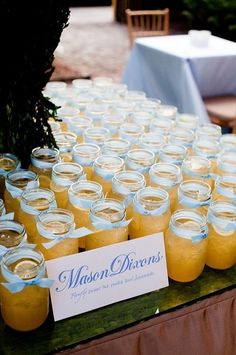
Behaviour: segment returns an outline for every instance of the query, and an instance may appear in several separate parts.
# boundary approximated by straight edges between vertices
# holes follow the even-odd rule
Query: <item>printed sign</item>
[[[168,281],[163,236],[161,233],[148,236],[81,253],[52,260],[46,262],[48,275],[49,278],[54,280],[54,283],[50,290],[53,312],[55,321],[83,313],[98,308],[126,299],[130,298],[168,286]]]

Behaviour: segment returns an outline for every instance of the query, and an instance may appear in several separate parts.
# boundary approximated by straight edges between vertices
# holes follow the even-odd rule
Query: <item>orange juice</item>
[[[35,329],[42,325],[48,316],[49,308],[49,294],[48,289],[52,283],[48,279],[46,286],[45,277],[45,267],[43,255],[37,251],[26,248],[16,248],[4,255],[1,262],[1,270],[6,287],[2,285],[1,288],[1,298],[2,302],[1,307],[1,312],[4,322],[10,327],[18,331],[30,331]],[[7,287],[17,282],[24,285],[22,289],[13,288],[11,292]],[[44,277],[44,288],[40,286],[40,280]]]
[[[158,188],[150,187],[146,187],[141,189],[135,194],[133,202],[133,206],[134,210],[133,214],[133,218],[129,226],[129,235],[130,239],[138,238],[144,236],[149,235],[160,232],[164,232],[168,226],[170,217],[169,198],[168,192],[164,190]]]
[[[29,168],[31,170],[38,174],[39,177],[40,187],[46,188],[50,188],[51,177],[51,173],[53,165],[59,162],[59,150],[55,148],[41,148],[40,147],[33,149],[33,150],[31,154],[31,164]]]
[[[86,175],[87,180],[90,180],[92,176],[92,168],[94,161],[100,154],[100,149],[98,145],[87,143],[80,143],[82,144],[78,144],[73,147],[72,156],[73,161],[77,163],[83,167],[83,170]]]
[[[189,210],[177,210],[171,217],[170,224],[168,229],[165,234],[165,245],[167,262],[168,276],[175,281],[184,282],[189,282],[194,280],[199,277],[203,270],[205,265],[207,253],[208,240],[207,237],[207,228],[206,219],[204,216],[197,212]]]
[[[236,180],[235,176],[231,175],[227,175],[223,176],[219,176],[216,181],[214,191],[213,189],[212,196],[212,200],[215,201],[221,200],[222,201],[226,201],[234,203],[236,202]]]
[[[144,175],[147,183],[148,186],[149,184],[149,171],[151,167],[155,162],[155,155],[151,150],[143,149],[131,149],[127,154],[125,160],[126,169],[129,170],[137,171]]]
[[[160,162],[162,163],[157,163],[153,165],[150,169],[149,174],[150,185],[154,187],[158,187],[163,189],[167,191],[169,194],[170,202],[170,206],[171,210],[173,210],[178,198],[178,187],[182,180],[182,175],[181,170],[177,165],[168,163],[164,163]]]
[[[73,147],[77,142],[77,135],[74,133],[67,131],[68,132],[63,132],[55,133],[54,136],[55,139],[58,147],[59,148],[60,156],[61,160],[65,162],[71,162],[72,160],[72,151]]]
[[[36,189],[25,190],[21,196],[20,207],[18,214],[18,219],[25,227],[27,233],[28,241],[31,243],[37,243],[37,237],[38,233],[36,225],[36,219],[39,214],[43,211],[51,209],[56,207],[55,195],[52,191],[48,189],[38,188]]]
[[[108,195],[110,193],[112,186],[112,178],[114,174],[124,169],[124,160],[121,158],[117,156],[109,155],[102,155],[95,159],[93,166],[93,173],[91,179],[91,180],[95,181],[101,185],[103,189],[104,193]]]
[[[18,221],[18,216],[20,205],[20,201],[23,191],[28,189],[35,188],[39,186],[39,180],[38,175],[34,172],[29,170],[19,169],[7,174],[5,183],[6,187],[4,194],[5,205],[7,213],[14,212],[14,219]]]
[[[206,158],[198,156],[190,156],[185,159],[184,160],[182,166],[183,180],[185,181],[194,179],[197,180],[202,180],[207,183],[213,188],[214,186],[214,180],[212,179],[211,170],[211,161]]]
[[[69,130],[77,136],[77,143],[83,143],[83,134],[86,129],[91,127],[93,126],[93,122],[91,118],[84,116],[86,117],[81,117],[80,115],[80,117],[72,119],[70,121],[68,125]]]
[[[76,163],[58,163],[53,166],[52,173],[50,188],[54,192],[57,204],[57,207],[61,208],[65,208],[67,204],[68,200],[68,190],[71,184],[80,180],[80,179],[84,179],[86,178],[84,174],[83,173],[83,167]]]
[[[193,154],[194,155],[200,156],[207,159],[211,162],[211,172],[215,173],[217,162],[217,158],[220,151],[220,146],[218,141],[212,139],[206,138],[202,137],[204,138],[199,138],[194,141],[193,144],[192,148]]]
[[[83,180],[72,184],[68,191],[68,197],[69,199],[67,204],[66,209],[72,212],[74,216],[75,222],[76,227],[79,228],[84,226],[88,226],[90,223],[89,214],[92,203],[97,200],[103,198],[103,193],[101,185],[93,181],[87,181]],[[79,239],[79,247],[83,249],[85,248],[85,237]]]
[[[128,240],[128,222],[126,221],[125,208],[124,204],[118,200],[108,199],[100,199],[92,204],[90,211],[90,223],[87,227],[95,232],[85,237],[85,249],[89,250],[124,241]]]
[[[206,264],[211,267],[217,269],[223,270],[232,267],[236,262],[236,206],[231,203],[220,201],[215,201],[209,208],[208,215],[209,231],[208,235],[209,237],[209,241],[208,245],[207,252]]]

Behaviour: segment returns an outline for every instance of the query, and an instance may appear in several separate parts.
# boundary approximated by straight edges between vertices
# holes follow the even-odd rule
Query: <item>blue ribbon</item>
[[[170,224],[170,227],[173,233],[178,237],[179,237],[193,241],[191,242],[194,243],[198,243],[204,239],[208,237],[208,229],[206,225],[203,232],[198,234],[194,234],[194,231],[190,231],[189,229],[185,229],[180,227],[176,227],[172,224]]]
[[[150,178],[150,181],[156,184],[164,187],[169,189],[176,186],[181,182],[179,181],[176,182],[170,179],[158,176],[154,174],[149,174]]]
[[[218,177],[218,175],[213,173],[210,173],[202,174],[198,172],[190,170],[191,169],[188,169],[184,166],[182,166],[182,172],[185,174],[194,178],[201,179],[211,179],[216,180]]]
[[[88,229],[89,228],[82,227],[78,229],[74,229],[74,227],[66,233],[65,234],[57,235],[46,230],[39,224],[41,223],[37,223],[37,227],[39,234],[43,237],[47,239],[51,239],[53,241],[49,242],[43,243],[42,244],[45,249],[49,249],[53,247],[61,242],[66,239],[70,238],[77,239],[88,235],[94,232]]]
[[[209,206],[211,202],[211,198],[206,199],[208,200],[201,201],[194,199],[190,197],[184,196],[183,192],[180,189],[178,193],[179,197],[179,203],[185,207],[190,208],[196,208],[204,206]]]
[[[21,189],[17,187],[12,185],[6,180],[5,182],[6,188],[7,190],[14,199],[21,196],[23,192],[24,191],[30,189],[36,188],[39,187],[39,180],[37,179],[36,181],[32,181],[28,182],[25,188],[23,189]]]
[[[236,220],[234,221],[228,221],[224,218],[220,218],[215,216],[214,215],[210,208],[208,211],[207,218],[208,223],[212,224],[214,227],[214,225],[220,229],[224,231],[230,231],[234,232],[236,229]]]
[[[22,210],[26,213],[34,216],[38,216],[42,211],[39,210],[35,207],[28,205],[22,200],[20,202],[20,206]],[[49,210],[53,209],[57,207],[57,204],[55,200],[50,203],[49,202],[48,210]]]
[[[14,280],[14,281],[7,283],[0,283],[7,289],[12,293],[17,293],[23,290],[25,287],[29,286],[33,286],[35,285],[44,288],[50,288],[54,282],[54,281],[47,278],[41,278],[39,277],[32,280],[22,280],[18,275],[14,275],[14,276],[15,277],[11,276]]]
[[[233,182],[236,184],[236,177],[234,176],[230,176],[230,175],[228,176],[223,176],[218,178],[220,179],[216,182],[215,189],[217,193],[228,198],[234,203],[236,203],[236,193],[233,192],[230,187],[228,188],[220,185],[221,181],[224,182],[224,181]]]
[[[135,209],[139,214],[149,216],[147,215],[154,216],[160,216],[164,214],[168,209],[170,204],[168,199],[168,201],[164,203],[158,208],[154,210],[149,210],[145,209],[142,205],[136,202],[134,203],[134,207]]]
[[[111,222],[107,220],[101,218],[90,214],[90,218],[92,223],[97,230],[110,230],[124,227],[128,226],[131,221],[131,219],[129,220],[125,220],[125,218],[118,222]]]
[[[14,212],[12,212],[10,213],[1,215],[0,217],[0,221],[10,220],[14,220]]]

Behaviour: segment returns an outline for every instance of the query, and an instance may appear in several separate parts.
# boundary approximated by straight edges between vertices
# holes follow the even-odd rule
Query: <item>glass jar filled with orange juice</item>
[[[81,229],[81,231],[75,229],[74,216],[70,211],[63,209],[53,209],[42,212],[37,216],[37,228],[38,232],[37,237],[35,241],[38,249],[42,252],[46,260],[54,259],[60,257],[78,253],[79,247],[79,238],[91,233],[91,231],[85,228]]]
[[[192,147],[193,155],[195,155],[203,157],[207,159],[211,162],[211,172],[215,172],[217,164],[217,158],[220,151],[220,146],[218,141],[212,139],[204,138],[203,139],[199,138],[194,141]]]
[[[162,118],[158,117],[158,120],[156,117],[151,121],[150,126],[150,132],[156,133],[159,134],[166,136],[168,136],[169,132],[173,129],[174,125],[174,123],[171,119],[167,118]]]
[[[53,166],[52,170],[52,174],[50,187],[53,192],[54,192],[57,204],[57,207],[61,208],[65,208],[67,204],[68,200],[68,190],[71,184],[80,180],[81,179],[85,179],[86,177],[87,176],[83,173],[83,169],[82,166],[76,163],[58,163]]]
[[[168,143],[161,147],[159,154],[160,162],[172,163],[178,166],[182,166],[182,163],[185,158],[187,155],[187,148],[181,145],[171,144],[173,143]]]
[[[92,203],[97,200],[103,198],[102,186],[94,181],[90,181],[82,180],[71,185],[68,191],[68,202],[66,208],[73,213],[75,221],[76,228],[78,228],[89,225],[89,214]],[[85,247],[85,238],[79,238],[79,248],[84,249]]]
[[[232,150],[236,150],[236,134],[232,134],[232,133],[230,134],[223,134],[220,139],[220,147],[222,151],[225,150],[229,151]]]
[[[176,119],[176,127],[179,127],[185,129],[189,129],[193,131],[194,131],[197,129],[199,122],[199,118],[197,115],[186,113],[181,113],[183,114],[178,113]]]
[[[80,117],[73,119],[71,119],[68,125],[68,127],[69,131],[77,135],[77,143],[83,143],[83,134],[86,129],[89,128],[93,127],[93,122],[91,118],[84,116],[85,117]]]
[[[132,218],[133,214],[133,212],[132,201],[136,192],[141,189],[145,187],[146,183],[144,175],[138,172],[134,171],[130,171],[126,170],[128,171],[124,171],[116,173],[112,179],[112,190],[110,194],[110,197],[121,201],[125,204],[126,210],[126,215],[127,219],[128,219]]]
[[[232,175],[236,176],[236,151],[222,151],[219,155],[217,161],[217,163],[216,174],[221,175]]]
[[[53,134],[56,141],[57,147],[58,145],[61,160],[67,162],[71,162],[72,160],[72,151],[73,147],[77,142],[77,135],[74,133],[68,131],[66,132],[62,132]]]
[[[143,149],[131,149],[127,154],[125,159],[125,163],[127,170],[130,170],[137,171],[144,175],[148,185],[149,175],[149,171],[151,167],[155,162],[155,155],[151,150]]]
[[[23,247],[24,248],[16,248],[5,254],[1,261],[1,270],[3,281],[1,288],[1,312],[4,322],[10,327],[18,331],[30,331],[35,329],[44,323],[48,315],[49,309],[49,289],[53,282],[46,277],[46,270],[43,255],[38,251]]]
[[[109,138],[110,138],[110,132],[107,128],[103,127],[90,127],[92,128],[88,128],[84,131],[83,138],[85,143],[96,144],[94,145],[102,146],[105,140]]]
[[[119,136],[120,138],[128,140],[130,143],[131,147],[135,147],[135,145],[138,145],[139,141],[139,140],[144,132],[144,127],[135,123],[126,122],[120,126],[119,132]]]
[[[73,148],[72,155],[73,161],[74,161],[83,167],[83,170],[86,175],[87,180],[90,180],[92,176],[94,160],[100,155],[101,151],[99,146],[94,144],[86,143],[82,143],[80,144],[76,144]]]
[[[85,249],[88,250],[94,249],[105,246],[124,241],[128,240],[128,227],[129,221],[126,220],[125,205],[120,201],[111,199],[101,199],[96,201],[91,205],[90,212],[90,223],[88,228],[93,230],[93,233],[85,237]]]
[[[144,127],[144,131],[147,133],[149,131],[149,127],[151,122],[154,117],[150,112],[140,111],[135,110],[130,116],[129,118],[132,123],[140,125]]]
[[[182,166],[183,180],[185,181],[194,179],[197,180],[203,180],[203,181],[208,183],[213,189],[214,185],[214,180],[215,176],[211,173],[211,161],[203,157],[197,156],[190,156],[185,159],[184,160]]]
[[[196,138],[198,139],[215,140],[219,142],[220,139],[222,135],[222,130],[220,126],[216,124],[209,123],[205,123],[199,125],[196,130]]]
[[[39,179],[37,173],[29,170],[22,169],[18,169],[7,174],[5,182],[6,188],[4,194],[5,207],[7,212],[14,212],[15,219],[18,220],[18,214],[20,206],[20,198],[24,190],[35,188],[39,186]]]
[[[160,150],[167,140],[165,135],[153,132],[147,132],[149,133],[144,133],[141,137],[139,142],[139,146],[140,148],[150,150],[155,154],[155,155],[157,159]]]
[[[103,119],[102,123],[105,128],[109,129],[112,138],[118,138],[118,134],[120,126],[124,123],[126,118],[125,114],[113,112],[113,113],[106,114]]]
[[[20,247],[21,247],[26,244],[27,240],[27,236],[26,231],[24,225],[16,221],[14,221],[9,219],[7,220],[0,220],[0,260],[6,252],[13,248]]]
[[[102,147],[102,151],[103,155],[113,155],[118,156],[124,159],[127,153],[130,149],[130,145],[129,141],[124,139],[118,138],[110,138],[112,139],[107,139],[104,143]]]
[[[205,216],[193,210],[183,210],[185,209],[176,211],[172,214],[169,227],[165,234],[165,245],[167,264],[168,276],[175,281],[184,282],[189,282],[194,280],[199,277],[203,270],[206,262],[208,239],[207,240],[208,232],[207,225]]]
[[[168,227],[170,216],[170,209],[169,196],[168,192],[164,190],[159,188],[150,187],[146,187],[139,190],[135,195],[133,201],[133,206],[134,210],[133,214],[133,218],[129,226],[129,235],[130,239],[138,238],[160,232],[164,232]]]
[[[178,201],[173,210],[184,209],[193,209],[205,215],[207,214],[207,211],[211,201],[211,188],[209,184],[199,180],[190,180],[184,181],[180,184],[178,191]]]
[[[236,202],[236,177],[232,175],[226,175],[224,176],[220,176],[216,179],[215,186],[215,187],[212,193],[212,200],[214,201],[218,201],[218,200],[231,202],[235,204]]]
[[[21,168],[20,167],[20,162],[16,156],[12,154],[8,153],[1,153],[0,156],[0,198],[3,198],[4,194],[5,186],[5,178],[8,172]]]
[[[95,127],[101,127],[103,120],[105,116],[108,112],[107,105],[103,104],[104,103],[96,102],[97,101],[93,102],[86,106],[85,115],[90,118],[91,118]]]
[[[109,155],[101,155],[95,159],[93,166],[93,171],[92,180],[97,182],[102,185],[103,190],[104,194],[109,194],[111,190],[112,186],[112,178],[114,174],[124,169],[124,160],[121,158],[117,156]]]
[[[150,185],[154,187],[158,187],[163,189],[167,191],[169,193],[170,203],[170,207],[172,211],[176,203],[178,196],[178,187],[182,180],[182,175],[181,170],[177,165],[169,163],[164,163],[160,162],[162,163],[157,163],[153,165],[150,169],[149,174]]]
[[[59,150],[55,148],[42,148],[38,147],[34,149],[33,148],[31,155],[31,164],[29,169],[33,171],[38,174],[39,177],[40,187],[46,188],[50,188],[52,166],[60,161],[59,152]]]
[[[161,118],[170,119],[174,121],[175,121],[176,117],[178,113],[178,111],[177,107],[173,105],[169,105],[161,104],[156,110],[156,115],[157,119]]]
[[[216,201],[210,205],[207,216],[208,222],[209,231],[208,236],[209,238],[207,252],[206,264],[212,268],[221,270],[229,268],[233,266],[236,262],[236,205],[228,202],[220,201]]]
[[[178,127],[174,127],[169,133],[169,135],[168,142],[174,144],[178,145],[183,146],[186,148],[188,153],[191,153],[192,144],[194,140],[195,134],[194,136],[194,131],[193,131],[189,129]]]
[[[36,224],[36,217],[43,211],[51,209],[56,208],[56,202],[54,193],[51,190],[42,188],[38,188],[34,189],[26,190],[22,193],[20,204],[20,208],[18,212],[18,219],[25,227],[27,234],[29,243],[35,243],[37,239],[37,233],[38,235]]]
[[[68,129],[69,121],[70,123],[71,119],[75,119],[79,117],[80,112],[78,108],[73,107],[69,106],[65,106],[58,109],[57,112],[58,119],[62,121],[60,125],[61,125],[61,130],[63,131],[67,131]]]

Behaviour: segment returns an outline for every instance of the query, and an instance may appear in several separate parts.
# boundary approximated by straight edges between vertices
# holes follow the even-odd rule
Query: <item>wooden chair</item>
[[[152,36],[169,35],[169,9],[167,8],[163,10],[147,10],[133,11],[129,9],[126,10],[127,21],[129,38],[130,40],[130,46],[132,46],[134,40],[138,37]]]
[[[223,128],[230,128],[234,134],[235,132],[236,134],[236,96],[230,95],[226,95],[228,96],[221,96],[205,98],[203,100],[207,111],[210,118],[211,122],[219,125]]]

